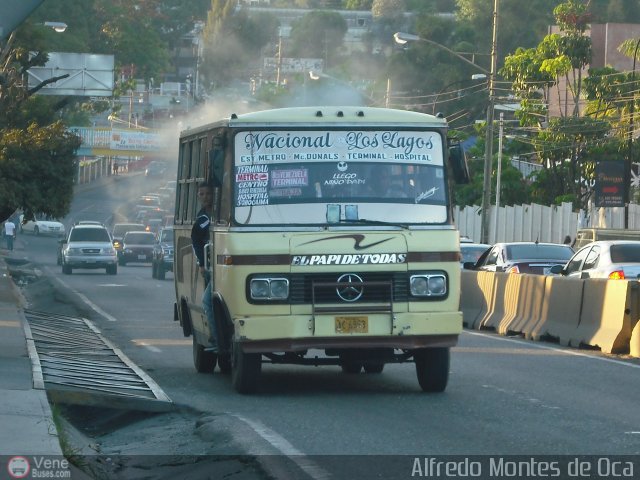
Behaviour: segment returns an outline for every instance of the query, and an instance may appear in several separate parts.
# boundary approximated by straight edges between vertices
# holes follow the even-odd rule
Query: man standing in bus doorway
[[[201,206],[191,232],[192,245],[200,272],[204,279],[205,283],[205,288],[202,299],[204,309],[209,326],[210,334],[209,342],[211,347],[207,348],[208,351],[217,352],[217,335],[212,306],[212,291],[213,283],[210,272],[205,269],[204,248],[209,239],[209,227],[211,222],[211,218],[213,201],[213,189],[211,185],[207,183],[199,183],[197,194]]]

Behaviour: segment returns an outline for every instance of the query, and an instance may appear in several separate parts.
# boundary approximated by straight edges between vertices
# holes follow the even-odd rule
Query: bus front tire
[[[217,359],[219,369],[221,373],[227,375],[231,373],[232,369],[232,364],[230,355],[222,353],[218,355],[218,361]]]
[[[180,311],[181,315],[179,317],[180,322],[182,329],[184,337],[189,337],[192,333],[192,324],[189,309],[185,300],[181,301]]]
[[[217,357],[215,353],[205,351],[205,347],[199,344],[196,339],[195,334],[193,337],[193,360],[195,368],[198,373],[211,373],[215,368]]]
[[[261,354],[249,353],[243,352],[238,341],[232,344],[231,361],[231,377],[232,385],[238,393],[245,394],[253,393],[257,391],[261,373]]]
[[[417,350],[414,354],[417,378],[420,386],[424,392],[443,392],[446,388],[448,382],[450,358],[450,351],[448,347],[439,347],[437,348],[428,348]]]

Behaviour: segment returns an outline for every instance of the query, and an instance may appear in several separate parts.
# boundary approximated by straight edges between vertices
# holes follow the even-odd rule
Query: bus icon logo
[[[7,469],[9,474],[12,478],[16,478],[20,479],[28,476],[30,471],[30,466],[29,462],[25,457],[19,456],[15,456],[10,458],[7,464]]]

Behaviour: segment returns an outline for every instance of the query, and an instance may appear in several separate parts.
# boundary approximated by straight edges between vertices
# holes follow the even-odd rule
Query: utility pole
[[[494,0],[493,15],[493,26],[491,56],[491,66],[488,83],[489,95],[486,117],[487,117],[484,166],[483,192],[481,212],[481,243],[489,243],[489,215],[491,207],[491,182],[492,166],[493,144],[493,129],[495,98],[494,97],[494,86],[497,63],[497,38],[498,12],[499,0]]]
[[[281,72],[282,60],[282,37],[281,33],[279,33],[279,37],[277,53],[277,55],[276,86],[279,87],[280,83]]]
[[[627,157],[625,164],[624,187],[625,198],[624,223],[624,228],[629,229],[629,205],[631,201],[631,173],[633,158],[633,146],[634,126],[635,104],[635,82],[636,62],[639,46],[640,48],[640,39],[638,39],[636,43],[633,55],[633,65],[631,79],[631,87],[632,93],[629,113],[630,113],[628,146]]]
[[[390,103],[391,89],[391,79],[389,78],[388,77],[387,82],[385,97],[385,108],[389,108]]]
[[[500,111],[499,118],[499,130],[498,153],[498,158],[496,188],[496,202],[495,227],[495,237],[496,243],[498,240],[498,213],[500,208],[501,186],[502,155],[503,149],[504,117],[504,113]]]

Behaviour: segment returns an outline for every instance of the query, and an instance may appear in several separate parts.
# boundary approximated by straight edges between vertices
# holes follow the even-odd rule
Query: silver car
[[[110,235],[108,231],[104,226],[96,225],[77,225],[71,228],[67,241],[62,247],[62,272],[65,274],[71,274],[74,268],[90,269],[105,269],[107,274],[113,275],[117,274],[117,255]]]
[[[620,240],[610,240],[592,242],[577,251],[564,267],[553,267],[553,273],[558,273],[565,276],[585,279],[590,278],[620,279],[635,280],[640,279],[640,241]]]

